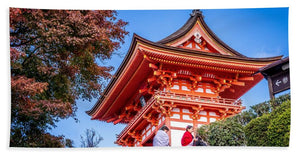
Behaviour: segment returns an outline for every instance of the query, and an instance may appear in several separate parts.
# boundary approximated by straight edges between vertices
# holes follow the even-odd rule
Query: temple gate
[[[208,124],[215,121],[238,114],[245,108],[239,98],[264,78],[260,73],[254,74],[262,67],[281,59],[281,56],[264,58],[250,58],[243,55],[231,48],[219,39],[208,27],[204,21],[202,12],[198,10],[194,10],[187,22],[176,32],[158,42],[152,42],[134,34],[131,45],[127,54],[121,65],[105,90],[103,94],[91,110],[87,112],[94,120],[106,121],[107,123],[111,122],[115,124],[120,123],[126,123],[127,125],[124,129],[117,137],[116,143],[123,146],[152,146],[152,140],[157,130],[164,125],[168,126],[170,130],[169,134],[171,146],[181,146],[180,141],[187,125],[192,125],[196,129],[204,124]]]

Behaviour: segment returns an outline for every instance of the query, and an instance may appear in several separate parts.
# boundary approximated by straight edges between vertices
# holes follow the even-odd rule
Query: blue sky
[[[258,9],[202,9],[205,21],[212,31],[224,42],[234,49],[246,56],[251,57],[268,57],[282,55],[285,57],[289,55],[288,36],[288,8],[262,8]],[[155,42],[160,40],[174,32],[182,26],[188,19],[192,10],[118,10],[118,17],[130,23],[126,26],[126,30],[129,31],[129,35],[125,37],[125,42],[117,52],[122,56],[114,55],[111,59],[104,62],[104,65],[110,65],[115,66],[115,72],[121,63],[129,48],[133,34],[135,33],[142,37]],[[77,100],[78,110],[76,114],[79,121],[77,124],[72,118],[58,122],[56,128],[49,132],[55,135],[62,135],[73,140],[76,147],[80,147],[80,135],[83,135],[85,129],[95,129],[104,139],[99,146],[102,147],[113,147],[118,146],[113,143],[116,139],[116,134],[119,134],[126,125],[115,125],[109,123],[92,120],[84,111],[90,110],[97,100],[95,99],[90,102]],[[269,95],[267,82],[265,79],[241,97],[244,106],[248,108],[252,105],[263,102],[269,99]]]

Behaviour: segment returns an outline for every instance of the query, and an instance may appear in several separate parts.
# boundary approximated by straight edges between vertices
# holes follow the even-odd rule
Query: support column
[[[198,125],[198,121],[200,118],[199,112],[205,109],[200,105],[197,107],[192,107],[193,111],[193,114],[191,118],[193,119],[193,124],[194,132],[194,136],[196,136],[197,129]]]
[[[273,91],[272,81],[270,76],[268,76],[267,79],[268,83],[269,91],[270,98],[271,100],[275,98]]]
[[[193,123],[194,135],[193,135],[195,138],[197,131],[198,125],[198,121],[197,120],[199,119],[193,119]]]

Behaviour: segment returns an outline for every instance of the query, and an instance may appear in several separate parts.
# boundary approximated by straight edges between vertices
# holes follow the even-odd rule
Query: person
[[[181,141],[182,146],[193,146],[194,142],[194,141],[198,140],[192,135],[193,131],[193,126],[189,125],[186,127],[186,132],[184,133],[182,138]]]
[[[169,130],[170,129],[166,126],[162,126],[160,130],[158,130],[158,131],[154,137],[153,140],[153,146],[169,146],[169,137],[167,133]]]
[[[196,137],[197,139],[194,144],[194,146],[207,146],[207,143],[204,141],[202,139],[198,134]]]

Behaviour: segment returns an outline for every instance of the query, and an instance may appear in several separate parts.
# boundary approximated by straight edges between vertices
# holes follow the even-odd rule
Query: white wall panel
[[[173,114],[172,118],[171,116],[170,118],[180,119],[180,115],[178,114]]]
[[[180,112],[180,109],[178,108],[173,108],[172,111],[175,112]]]
[[[199,114],[202,115],[207,115],[207,112],[205,111],[200,111]]]
[[[192,119],[191,119],[189,115],[183,115],[183,120],[194,120]]]
[[[170,121],[171,126],[174,127],[180,127],[185,128],[189,125],[194,125],[191,123],[180,122],[174,121]]]
[[[182,109],[182,112],[185,113],[192,113],[187,109]]]
[[[216,118],[210,118],[210,123],[217,121],[216,120]]]
[[[215,112],[209,112],[209,115],[212,116],[217,116]]]
[[[183,130],[177,130],[171,129],[171,145],[172,147],[176,147],[181,146],[181,139],[185,131]]]
[[[199,120],[199,121],[206,122],[207,122],[207,117],[201,117]]]

